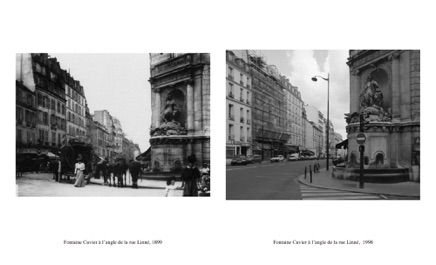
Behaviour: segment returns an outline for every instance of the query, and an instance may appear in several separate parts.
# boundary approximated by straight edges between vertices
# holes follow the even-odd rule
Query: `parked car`
[[[297,153],[292,153],[294,154],[290,154],[288,157],[288,160],[291,161],[295,161],[299,160],[299,154]]]
[[[237,164],[246,165],[247,163],[247,159],[244,155],[240,155],[238,156],[234,156],[231,161],[231,165],[239,165]]]
[[[261,163],[262,159],[260,155],[250,155],[248,156],[247,157],[247,163],[252,163],[250,164],[257,163]]]
[[[284,157],[283,155],[279,155],[275,157],[272,157],[270,161],[273,162],[282,162],[284,161]]]

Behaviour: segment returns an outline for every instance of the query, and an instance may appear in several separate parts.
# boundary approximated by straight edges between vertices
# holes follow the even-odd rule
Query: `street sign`
[[[363,145],[365,143],[366,139],[366,135],[363,133],[358,133],[356,137],[357,142],[359,145]]]

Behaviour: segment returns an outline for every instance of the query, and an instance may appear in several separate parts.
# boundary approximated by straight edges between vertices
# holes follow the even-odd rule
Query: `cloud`
[[[319,78],[317,82],[313,82],[311,78],[316,75],[327,77],[330,73],[330,111],[329,115],[334,127],[335,131],[340,133],[345,138],[346,137],[345,128],[346,124],[344,118],[344,114],[349,112],[349,69],[346,63],[348,56],[348,51],[344,50],[330,50],[323,65],[319,65],[315,57],[314,51],[310,50],[300,50],[296,51],[289,51],[286,53],[288,62],[292,69],[289,78],[293,85],[299,87],[299,91],[301,92],[303,101],[307,104],[317,107],[325,116],[327,113],[327,82]]]

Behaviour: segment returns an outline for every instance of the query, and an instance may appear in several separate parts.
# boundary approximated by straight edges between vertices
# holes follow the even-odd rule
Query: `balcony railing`
[[[245,142],[245,136],[240,136],[240,141]]]
[[[244,102],[244,100],[242,96],[241,96],[239,100],[242,102]]]
[[[231,92],[230,91],[228,95],[230,98],[234,98],[234,94]]]
[[[234,140],[235,139],[235,135],[233,134],[229,134],[228,136],[228,140]]]
[[[233,76],[229,74],[228,76],[228,80],[229,79],[233,81],[234,80],[234,76]]]
[[[251,120],[249,119],[247,119],[247,124],[251,124]]]
[[[244,83],[241,79],[240,84],[242,86],[244,86]]]
[[[246,85],[247,89],[250,89],[250,85],[248,84]]]
[[[250,105],[251,103],[247,98],[246,103],[246,104]]]
[[[240,122],[243,123],[244,123],[245,120],[244,117],[240,117]]]
[[[233,114],[229,114],[229,120],[230,120],[234,121],[235,119],[235,115]]]

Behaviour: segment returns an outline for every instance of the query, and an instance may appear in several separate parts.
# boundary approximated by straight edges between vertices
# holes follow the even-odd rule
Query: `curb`
[[[352,190],[348,189],[341,188],[329,187],[321,186],[308,183],[306,183],[301,179],[304,178],[304,174],[303,174],[298,177],[299,184],[300,183],[307,186],[312,187],[323,189],[334,190],[350,192],[367,194],[378,195],[386,195],[402,197],[407,197],[420,198],[420,196],[414,195],[408,195],[393,193],[389,193],[369,192],[368,190],[368,192]]]

